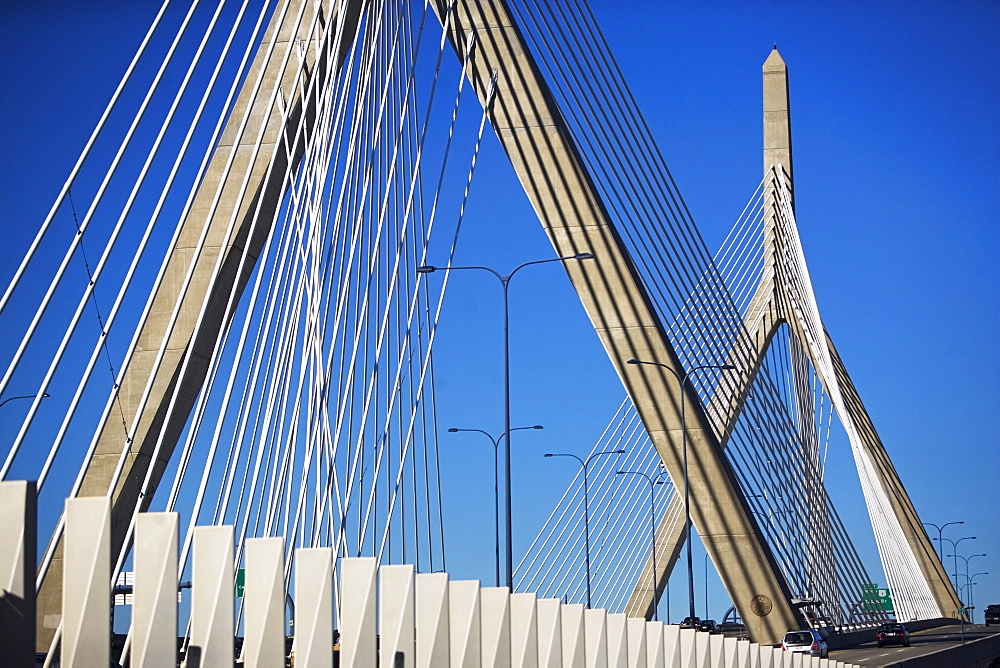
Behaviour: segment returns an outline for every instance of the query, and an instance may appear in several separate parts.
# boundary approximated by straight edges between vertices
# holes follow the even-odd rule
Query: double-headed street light
[[[734,370],[738,367],[729,364],[719,365],[708,364],[695,366],[682,374],[670,366],[659,362],[639,360],[634,358],[628,360],[626,364],[655,366],[669,371],[678,381],[681,400],[682,460],[684,488],[685,524],[685,536],[688,576],[689,610],[689,617],[696,618],[695,605],[693,563],[691,540],[691,525],[688,472],[687,441],[685,389],[689,379],[695,372],[706,369],[727,370]]]
[[[584,488],[585,534],[585,559],[586,579],[587,609],[591,609],[591,582],[590,559],[589,536],[589,502],[588,477],[588,467],[592,459],[601,455],[618,454],[624,454],[625,450],[615,450],[611,451],[604,451],[591,454],[585,461],[576,455],[567,453],[546,453],[543,457],[571,457],[580,462],[584,476]]]
[[[943,559],[944,557],[942,535],[944,528],[950,525],[957,524],[964,524],[964,521],[955,521],[951,522],[948,522],[940,526],[934,523],[926,522],[921,523],[927,526],[932,526],[938,531],[939,551],[939,558],[943,565]]]
[[[973,588],[974,582],[976,577],[980,575],[988,575],[990,572],[978,572],[969,577],[967,582],[969,603],[973,610],[973,612],[975,607],[974,604]],[[970,614],[970,622],[974,623],[973,617],[974,611],[973,614]]]
[[[650,485],[651,534],[652,546],[652,591],[653,621],[657,621],[657,612],[658,602],[657,597],[658,587],[657,576],[658,578],[657,564],[655,507],[655,500],[654,496],[655,486],[665,481],[657,479],[667,472],[661,471],[652,477],[641,471],[617,471],[615,475],[635,475],[643,477]]]
[[[511,278],[522,268],[533,265],[561,261],[594,259],[591,253],[579,253],[574,255],[526,262],[517,266],[506,276],[489,267],[481,266],[442,266],[424,265],[417,267],[416,272],[420,274],[429,274],[437,271],[470,270],[480,270],[489,272],[499,280],[502,288],[503,298],[504,371],[505,421],[504,433],[506,437],[504,444],[505,483],[506,577],[506,586],[513,593],[512,525],[511,496],[510,414],[510,368],[509,345],[509,312],[508,289]]]
[[[494,467],[495,489],[494,499],[495,513],[495,551],[496,557],[495,561],[496,581],[496,586],[500,587],[500,531],[499,508],[499,484],[498,459],[499,441],[503,438],[503,434],[496,438],[486,431],[481,429],[473,428],[453,428],[448,429],[449,433],[466,432],[476,432],[485,435],[492,442],[494,449]],[[516,427],[510,429],[511,432],[519,430],[539,430],[543,429],[543,425],[536,425],[532,426]]]
[[[948,542],[953,546],[954,566],[955,580],[954,585],[957,593],[958,586],[957,577],[957,554],[958,552],[957,547],[963,540],[974,540],[978,538],[975,536],[969,536],[958,539],[956,542],[949,539],[939,539],[939,540]],[[943,542],[941,547],[943,548]],[[942,550],[943,555],[943,549]]]
[[[965,557],[961,555],[953,554],[955,555],[946,555],[949,557],[962,558],[965,564],[965,575],[968,579],[969,575],[969,563],[973,558],[980,557],[984,557],[988,555],[985,553],[979,553],[981,554],[976,554]]]

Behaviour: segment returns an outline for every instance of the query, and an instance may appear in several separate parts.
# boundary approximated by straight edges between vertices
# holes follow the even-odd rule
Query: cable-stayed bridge
[[[679,517],[682,441],[690,440],[692,518],[744,619],[761,618],[756,636],[763,642],[800,623],[798,602],[839,622],[883,615],[859,603],[860,586],[870,581],[822,488],[824,429],[835,413],[848,430],[897,612],[909,619],[942,616],[957,602],[820,321],[795,229],[790,160],[765,160],[766,176],[726,247],[712,258],[586,14],[522,7],[318,5],[293,3],[246,13],[225,5],[185,16],[166,11],[56,202],[3,296],[4,329],[23,337],[11,344],[1,391],[17,386],[35,393],[2,469],[5,479],[37,479],[41,499],[112,495],[111,558],[115,571],[125,568],[138,510],[182,512],[181,572],[187,567],[196,524],[234,524],[238,537],[285,535],[287,548],[330,546],[337,557],[373,556],[382,563],[413,563],[422,573],[445,569],[432,350],[450,276],[419,278],[417,266],[454,264],[484,133],[498,134],[559,256],[594,255],[564,265],[631,396],[594,451],[624,449],[626,459],[602,461],[606,484],[594,480],[595,507],[619,533],[603,556],[623,566],[605,571],[596,605],[643,615],[683,545]],[[515,589],[581,601],[576,543],[553,549],[532,548],[515,572]],[[61,521],[53,521],[53,539],[40,557],[39,627],[52,630],[62,570]],[[675,483],[653,488],[657,549],[650,555],[643,491],[627,490],[619,469],[657,474],[661,461]],[[76,388],[54,420],[40,415],[54,382]],[[555,48],[552,31],[566,25],[592,39]],[[684,372],[705,364],[730,365],[734,374],[712,367],[688,378]],[[25,448],[30,434],[52,448]]]

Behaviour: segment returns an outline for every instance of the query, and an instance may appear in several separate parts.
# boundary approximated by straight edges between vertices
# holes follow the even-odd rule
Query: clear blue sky
[[[965,521],[964,527],[949,527],[945,537],[979,536],[961,545],[964,554],[985,552],[972,569],[993,573],[977,580],[977,607],[1000,600],[1000,428],[1000,352],[998,253],[1000,243],[1000,6],[995,2],[627,2],[595,1],[594,10],[710,249],[717,247],[761,178],[760,66],[775,42],[790,68],[794,166],[798,221],[821,313],[920,515],[929,522]],[[0,214],[2,275],[7,276],[38,226],[156,9],[147,3],[35,2],[9,0],[0,7]],[[585,453],[593,444],[621,399],[622,389],[575,297],[557,267],[538,267],[511,283],[514,425],[542,423],[547,429],[515,438],[515,542],[523,549],[574,472],[567,464],[540,458],[546,451]],[[452,282],[438,349],[441,425],[501,430],[498,290],[491,279],[466,275]],[[458,262],[504,268],[550,255],[552,250],[494,146],[482,165]],[[463,527],[492,521],[492,506],[481,497],[492,485],[488,447],[466,435],[442,434],[442,450],[451,453],[445,473],[450,566],[456,576],[490,579],[493,545],[463,540]],[[832,492],[870,570],[879,572],[857,484],[846,481]],[[710,600],[721,615],[723,594],[713,576]],[[843,448],[834,455],[849,463],[850,453]]]

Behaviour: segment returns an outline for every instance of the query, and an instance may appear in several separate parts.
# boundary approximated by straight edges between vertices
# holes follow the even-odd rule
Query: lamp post
[[[423,265],[416,268],[418,274],[429,274],[437,271],[468,270],[480,270],[489,272],[499,280],[502,288],[503,302],[504,373],[505,419],[504,433],[506,437],[504,445],[505,482],[506,584],[509,590],[513,592],[512,528],[511,495],[510,420],[510,368],[509,345],[509,310],[508,289],[511,278],[522,268],[533,265],[560,261],[593,259],[593,255],[589,253],[579,253],[574,255],[526,262],[517,266],[506,276],[489,267],[481,266],[448,266],[438,267],[431,265]]]
[[[954,585],[956,590],[958,589],[957,574],[957,556],[958,551],[957,548],[958,544],[965,540],[974,540],[978,537],[972,536],[970,537],[965,537],[961,538],[956,541],[953,541],[949,539],[940,539],[938,540],[950,542],[953,548],[954,564],[955,581]],[[943,542],[942,544],[942,554],[943,552]]]
[[[587,609],[591,609],[591,580],[589,548],[589,500],[588,477],[588,467],[592,459],[601,455],[616,454],[624,454],[625,450],[615,450],[611,451],[604,451],[591,454],[585,461],[576,455],[567,453],[546,453],[543,457],[571,457],[580,462],[584,476],[584,493],[585,529],[585,563],[586,575]]]
[[[496,438],[484,430],[473,428],[453,428],[448,429],[448,433],[467,432],[476,432],[485,435],[492,442],[494,449],[494,467],[495,489],[494,497],[495,517],[495,562],[496,586],[500,587],[500,530],[499,507],[499,484],[498,461],[499,440],[503,438],[503,434]],[[514,427],[509,431],[526,430],[530,429],[537,430],[543,429],[542,425],[533,425],[535,426]]]
[[[952,524],[964,524],[964,521],[952,521],[939,526],[935,523],[925,522],[921,523],[927,526],[932,526],[938,531],[939,551],[939,558],[943,565],[943,546],[942,537],[943,529]]]
[[[980,575],[988,575],[988,572],[978,572],[969,577],[967,585],[969,589],[969,602],[974,612],[974,603],[973,588],[974,582],[976,577]],[[970,613],[970,622],[974,624],[974,621]]]
[[[31,395],[22,395],[10,397],[0,402],[0,407],[9,402],[18,399],[29,399],[34,398],[38,396],[36,393]],[[47,398],[51,396],[50,394],[46,393],[42,393],[42,398]]]
[[[974,558],[979,557],[983,557],[987,556],[984,552],[979,554],[971,555],[969,557],[965,557],[961,555],[946,555],[950,557],[962,558],[965,563],[965,575],[968,581],[969,575],[969,561]],[[956,575],[957,578],[957,572]]]
[[[657,609],[658,605],[657,596],[658,585],[657,580],[658,575],[657,566],[655,507],[654,489],[656,484],[663,484],[663,481],[657,479],[666,472],[661,470],[657,475],[652,477],[644,472],[638,471],[617,471],[615,475],[635,475],[643,477],[650,484],[650,497],[652,549],[652,585],[653,621],[657,621]]]
[[[688,473],[687,443],[685,387],[692,374],[702,369],[734,370],[738,367],[729,364],[719,365],[696,365],[682,375],[670,366],[658,362],[633,359],[627,360],[627,364],[657,366],[670,372],[677,379],[681,398],[682,460],[684,487],[685,529],[686,552],[688,573],[689,617],[695,618],[695,605],[693,571],[693,562],[691,542],[691,526]]]
[[[709,555],[706,551],[703,562],[704,560],[705,588],[705,606],[704,610],[706,615],[708,614],[708,573],[708,561]]]

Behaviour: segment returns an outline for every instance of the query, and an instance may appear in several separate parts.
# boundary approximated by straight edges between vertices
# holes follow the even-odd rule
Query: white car
[[[805,653],[822,658],[827,658],[828,654],[828,646],[817,630],[791,630],[786,633],[781,644],[782,651]]]

